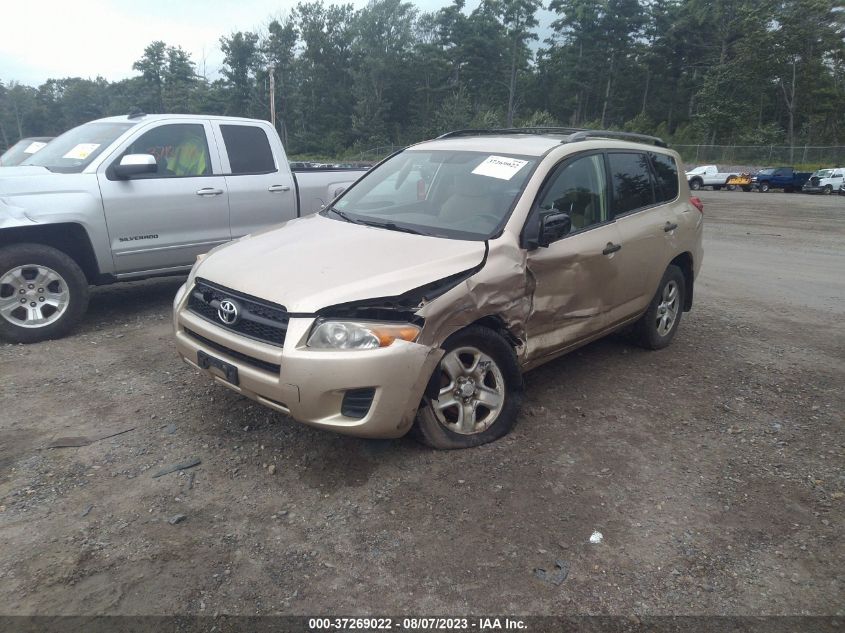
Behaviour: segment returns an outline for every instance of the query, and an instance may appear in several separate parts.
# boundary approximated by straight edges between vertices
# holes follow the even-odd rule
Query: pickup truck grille
[[[219,326],[260,341],[281,347],[284,342],[289,320],[289,316],[286,309],[211,283],[198,278],[189,296],[188,307],[190,311]],[[222,302],[230,302],[238,312],[232,313],[231,322],[227,322],[220,318],[221,313],[226,317],[226,312],[221,310]]]

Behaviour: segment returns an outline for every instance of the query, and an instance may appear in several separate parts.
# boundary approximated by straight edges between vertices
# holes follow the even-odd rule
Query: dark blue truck
[[[797,172],[791,167],[780,167],[776,168],[765,168],[752,177],[752,187],[756,188],[761,192],[765,193],[772,189],[782,189],[785,193],[790,193],[794,191],[801,191],[802,187],[812,175],[811,172]]]

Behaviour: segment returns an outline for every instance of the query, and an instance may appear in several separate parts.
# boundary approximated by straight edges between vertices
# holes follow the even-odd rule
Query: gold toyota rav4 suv
[[[399,437],[413,428],[420,439],[438,449],[481,445],[507,434],[519,416],[524,372],[624,326],[632,326],[640,343],[657,350],[672,342],[684,312],[692,307],[693,285],[702,260],[702,208],[698,199],[690,199],[679,156],[658,139],[639,135],[548,128],[455,132],[410,147],[381,162],[320,212],[220,246],[198,262],[175,299],[175,335],[179,355],[215,381],[301,422],[347,434],[369,437]]]

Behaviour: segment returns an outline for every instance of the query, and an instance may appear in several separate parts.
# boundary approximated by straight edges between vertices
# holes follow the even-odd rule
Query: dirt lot
[[[531,614],[845,614],[843,526],[845,522],[845,391],[845,198],[702,191],[706,207],[706,257],[693,312],[686,315],[673,347],[658,353],[639,350],[618,336],[592,345],[528,374],[528,403],[515,433],[497,444],[462,452],[433,452],[409,440],[363,441],[308,429],[212,384],[176,359],[171,340],[170,301],[181,280],[157,280],[96,290],[88,322],[70,339],[29,346],[0,345],[0,612],[52,614],[239,613],[460,614],[489,612]],[[43,448],[57,437],[93,435],[132,427],[132,431],[78,448]],[[553,569],[556,560],[570,571],[559,586],[535,577],[535,568]],[[203,462],[192,470],[151,477],[163,467],[193,458]],[[605,537],[601,545],[587,542],[595,530]]]

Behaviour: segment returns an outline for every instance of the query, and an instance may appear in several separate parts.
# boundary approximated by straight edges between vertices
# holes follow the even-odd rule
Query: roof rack
[[[546,127],[540,126],[538,127],[504,128],[482,129],[461,129],[448,132],[437,137],[439,139],[451,138],[465,136],[485,135],[508,134],[560,134],[569,135],[582,130],[581,128],[555,127]]]
[[[596,130],[591,129],[587,130],[579,130],[570,135],[568,139],[563,142],[568,143],[583,141],[592,138],[617,138],[623,140],[637,141],[655,145],[661,147],[667,147],[667,143],[658,137],[636,133],[607,130]]]
[[[462,129],[448,132],[437,137],[437,139],[442,139],[469,136],[505,134],[560,134],[569,136],[562,142],[567,143],[583,141],[592,138],[616,138],[624,140],[638,141],[662,147],[668,146],[661,138],[637,133],[606,130],[599,130],[579,128],[557,127],[523,127],[521,128],[477,129]]]

